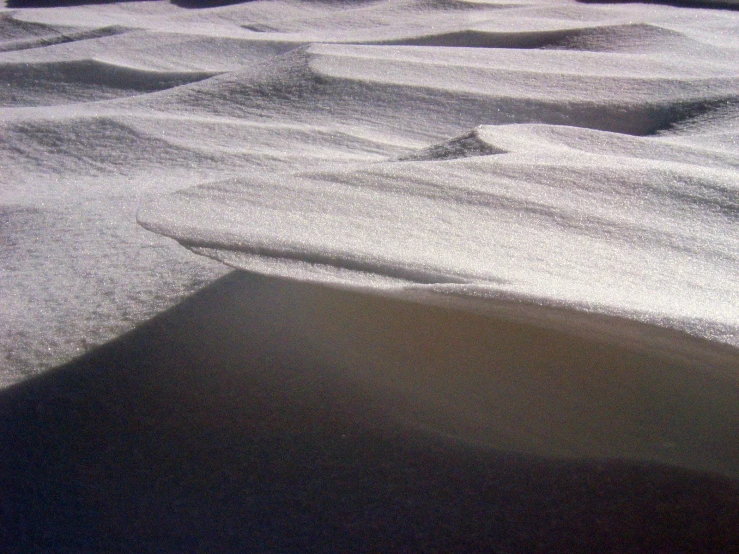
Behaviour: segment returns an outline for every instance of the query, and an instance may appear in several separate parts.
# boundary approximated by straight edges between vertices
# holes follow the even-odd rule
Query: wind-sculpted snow
[[[77,30],[76,28],[71,26],[49,25],[26,21],[13,17],[16,12],[10,11],[0,13],[0,39],[3,43],[7,43],[17,41],[37,39],[62,35],[66,32],[73,32]]]
[[[598,129],[637,135],[649,135],[697,115],[707,113],[737,99],[739,80],[729,69],[720,66],[712,71],[662,58],[647,60],[640,56],[570,52],[460,49],[441,49],[426,47],[352,46],[321,45],[300,48],[264,64],[177,89],[143,101],[146,107],[164,111],[184,111],[222,116],[297,121],[338,121],[383,129],[404,129],[409,136],[419,133],[441,136],[457,133],[480,124],[525,123],[549,123]]]
[[[674,30],[653,25],[628,23],[619,25],[596,25],[592,27],[552,28],[545,26],[540,30],[525,30],[518,32],[496,25],[490,25],[491,28],[467,29],[400,39],[390,39],[380,43],[424,46],[529,49],[552,49],[575,50],[598,52],[647,52],[689,47],[701,49],[706,47]],[[525,21],[531,26],[537,26],[535,20]]]
[[[157,72],[122,66],[92,59],[86,60],[29,64],[4,63],[0,65],[0,78],[5,84],[0,95],[0,106],[37,106],[100,100],[133,94],[139,94],[173,87],[210,77],[214,74],[198,72]]]
[[[311,279],[306,269],[316,267],[314,281],[373,289],[367,275],[392,277],[382,288],[416,288],[419,283],[436,284],[443,294],[501,297],[548,306],[570,306],[573,310],[609,314],[676,328],[701,337],[739,345],[739,294],[736,271],[739,266],[739,187],[735,179],[739,157],[658,144],[654,147],[645,140],[561,126],[493,126],[476,129],[477,146],[467,138],[421,152],[420,161],[378,163],[337,171],[313,172],[286,179],[233,180],[206,185],[163,199],[139,212],[139,220],[147,227],[173,237],[188,246],[240,252],[243,257],[226,256],[236,266],[290,278],[295,263],[302,279]],[[480,141],[490,146],[482,157],[443,161],[462,143],[479,152]],[[281,260],[279,266],[263,258]]]
[[[224,366],[260,381],[262,359],[308,381],[327,378],[340,398],[355,387],[405,430],[470,446],[565,458],[621,458],[739,477],[739,175],[739,12],[644,4],[593,4],[570,1],[387,0],[364,2],[258,0],[189,10],[178,2],[125,2],[0,11],[0,218],[3,258],[0,336],[5,383],[71,359],[125,333],[234,267],[240,286],[208,292],[195,308],[203,329],[182,331],[191,366],[213,376]],[[181,360],[141,361],[163,367],[161,383],[176,374]],[[289,377],[285,395],[313,406]],[[209,343],[209,325],[220,328],[221,342]]]
[[[698,371],[714,380],[704,390],[736,392],[739,374],[739,152],[735,146],[739,100],[738,23],[735,14],[701,11],[701,21],[682,11],[652,6],[503,5],[469,4],[438,19],[439,4],[397,2],[387,8],[417,16],[403,28],[372,3],[340,8],[332,41],[320,5],[304,4],[289,19],[257,6],[223,9],[222,16],[254,35],[297,45],[267,61],[160,93],[119,101],[126,110],[263,122],[272,125],[331,126],[396,142],[398,149],[379,159],[274,166],[274,170],[217,178],[143,205],[137,216],[143,227],[173,238],[192,251],[249,272],[459,310],[559,332],[668,360],[677,386],[651,391],[652,400],[685,395]],[[426,372],[428,360],[375,355],[370,345],[356,358],[326,337],[309,339],[322,360],[344,360],[351,374],[374,375],[373,385],[443,412],[446,423],[400,409],[413,423],[473,441],[533,452],[659,460],[736,474],[736,452],[717,447],[726,435],[686,424],[669,440],[661,424],[636,432],[623,422],[650,408],[634,398],[633,413],[614,407],[595,425],[608,447],[570,421],[554,429],[533,413],[520,416],[529,423],[488,416],[496,385],[536,407],[553,401],[564,413],[571,409],[529,385],[491,382],[498,373],[470,353],[462,365],[476,376],[479,395],[446,379],[437,392],[424,397],[412,374]],[[531,365],[514,366],[519,379],[532,379],[551,362],[544,355]],[[690,446],[705,440],[716,457],[704,464]],[[680,446],[668,452],[638,438],[643,433]],[[723,422],[739,422],[739,412],[717,400]],[[385,370],[408,364],[397,388]],[[652,362],[629,363],[621,368],[635,376]],[[583,397],[581,407],[595,422],[598,409]]]
[[[46,47],[54,45],[86,40],[126,33],[128,30],[122,27],[111,26],[97,29],[74,31],[66,33],[62,32],[54,33],[23,40],[4,41],[0,46],[0,52],[5,52],[19,50],[26,50]]]

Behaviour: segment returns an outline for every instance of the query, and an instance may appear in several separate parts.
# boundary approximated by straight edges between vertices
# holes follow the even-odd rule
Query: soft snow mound
[[[443,160],[476,156],[484,156],[505,153],[506,151],[499,148],[489,141],[485,139],[483,126],[470,132],[446,142],[428,147],[401,157],[399,160],[406,161]]]
[[[409,134],[451,135],[481,124],[542,123],[576,126],[636,135],[653,134],[686,119],[710,112],[737,98],[739,77],[721,65],[714,71],[675,62],[667,57],[651,59],[630,55],[544,50],[506,50],[350,45],[317,45],[297,48],[266,63],[128,103],[132,107],[223,116],[312,122],[335,120]]]
[[[243,285],[198,302],[199,322],[181,336],[182,358],[164,356],[160,382],[178,374],[184,357],[198,375],[246,371],[244,354],[279,363],[308,381],[330,372],[382,402],[388,416],[429,432],[497,448],[560,456],[626,457],[739,476],[737,370],[739,363],[739,195],[738,184],[739,33],[736,12],[634,4],[593,6],[564,0],[518,1],[392,0],[347,3],[270,0],[188,11],[170,2],[120,2],[7,12],[0,9],[0,214],[2,258],[0,316],[1,383],[61,363],[135,327],[227,269],[206,256],[252,273],[236,277]],[[249,318],[227,309],[232,305],[248,305]],[[224,328],[219,340],[202,329]]]
[[[404,424],[472,443],[551,456],[619,457],[664,462],[736,477],[738,453],[731,435],[739,420],[736,369],[739,365],[739,226],[738,154],[679,141],[681,135],[648,138],[556,125],[480,126],[456,138],[387,161],[284,174],[257,175],[206,184],[156,200],[139,210],[139,222],[149,229],[174,238],[194,252],[253,273],[282,278],[288,296],[267,301],[263,317],[290,304],[294,294],[296,314],[275,317],[297,327],[280,336],[285,348],[300,343],[305,355],[387,401],[390,412]],[[519,330],[547,336],[539,342],[518,334]],[[370,294],[354,295],[330,289],[346,289]],[[324,285],[308,288],[296,282]]]
[[[397,2],[380,11],[374,3],[340,8],[332,22],[341,22],[334,43],[306,44],[266,61],[204,81],[119,103],[128,110],[145,108],[160,113],[254,120],[272,124],[331,125],[376,136],[386,134],[407,139],[404,151],[374,164],[313,168],[217,181],[153,202],[138,213],[141,224],[204,254],[251,271],[409,297],[442,298],[481,309],[528,305],[526,318],[544,322],[554,308],[571,314],[556,324],[580,330],[583,314],[617,318],[739,347],[739,302],[735,276],[739,261],[737,155],[732,149],[739,84],[735,17],[727,12],[684,12],[661,7],[559,5],[555,3],[522,7],[469,3],[454,12],[435,3]],[[283,41],[325,37],[325,6],[310,4],[282,19],[273,6],[230,8],[218,12],[219,19]],[[422,23],[402,27],[392,18],[413,12]],[[644,331],[636,343],[654,347],[652,333]],[[614,336],[639,334],[614,324]],[[675,338],[670,349],[684,351]],[[426,147],[407,150],[422,140]]]
[[[0,13],[0,41],[5,44],[17,41],[38,39],[59,36],[68,32],[79,32],[78,28],[70,26],[56,25],[37,23],[16,18],[13,11],[9,11]]]
[[[502,48],[525,49],[541,48],[546,49],[563,49],[602,52],[633,51],[639,52],[691,47],[700,48],[700,44],[673,30],[654,25],[639,23],[628,23],[616,25],[605,25],[570,27],[559,29],[546,28],[516,32],[508,30],[504,31],[497,26],[490,29],[464,29],[404,38],[390,39],[378,42],[384,44],[448,47]]]
[[[46,47],[58,44],[63,44],[122,34],[129,32],[125,27],[113,26],[81,30],[71,30],[66,32],[54,29],[46,32],[43,26],[37,30],[30,23],[20,27],[30,26],[35,32],[21,33],[21,38],[14,39],[14,33],[8,31],[16,30],[11,25],[9,30],[3,23],[13,19],[6,17],[0,19],[0,33],[10,37],[0,41],[0,52],[6,52]]]
[[[99,100],[134,94],[141,94],[173,87],[212,77],[214,73],[192,72],[172,72],[152,71],[122,66],[93,59],[75,61],[28,64],[0,63],[0,79],[7,85],[0,90],[0,106],[32,106],[62,104],[75,102]]]
[[[422,284],[444,294],[504,299],[508,302],[564,307],[581,312],[607,314],[681,330],[696,336],[739,346],[739,291],[736,286],[736,269],[739,265],[739,188],[735,179],[739,158],[664,144],[652,149],[645,139],[565,127],[484,127],[465,137],[421,152],[416,162],[381,163],[339,171],[315,172],[287,179],[235,180],[205,185],[157,201],[140,211],[138,220],[148,228],[173,237],[187,246],[211,249],[206,252],[244,269],[365,289],[418,289]],[[499,155],[446,161],[435,161],[479,151],[482,143]]]

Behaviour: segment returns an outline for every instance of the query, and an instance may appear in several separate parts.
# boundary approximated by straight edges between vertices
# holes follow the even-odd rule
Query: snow
[[[260,0],[194,9],[166,0],[22,8],[20,0],[0,10],[0,387],[10,395],[93,363],[102,376],[112,367],[148,382],[150,367],[161,368],[156,380],[174,403],[187,386],[208,403],[224,375],[240,374],[257,392],[272,367],[287,385],[284,401],[314,407],[312,383],[321,381],[343,401],[350,390],[416,436],[550,458],[621,459],[739,478],[739,17],[739,11],[652,4],[609,4],[569,1],[382,0],[367,2]],[[131,344],[125,367],[105,353]],[[159,397],[131,376],[147,400]],[[699,3],[710,8],[736,7],[728,1]],[[115,391],[128,390],[109,376]]]

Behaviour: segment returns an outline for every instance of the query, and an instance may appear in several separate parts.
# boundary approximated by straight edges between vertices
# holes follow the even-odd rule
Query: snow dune
[[[564,52],[412,47],[336,45],[316,45],[297,49],[261,65],[141,100],[146,107],[164,111],[182,111],[251,119],[275,118],[293,121],[333,121],[388,130],[403,129],[406,135],[451,136],[481,124],[542,123],[576,126],[636,135],[650,135],[683,121],[736,103],[737,77],[721,65],[713,71],[664,59],[651,60],[626,54],[604,56],[586,52]]]
[[[466,310],[618,345],[627,351],[601,345],[598,357],[580,356],[590,348],[586,341],[530,345],[532,360],[523,355],[523,340],[504,332],[521,358],[493,359],[501,344],[487,342],[499,333],[471,316],[437,316],[419,307],[413,319],[400,324],[387,312],[400,307],[362,304],[361,324],[341,321],[342,307],[319,296],[322,311],[305,335],[327,365],[340,359],[345,371],[366,386],[403,399],[399,412],[416,424],[474,442],[548,455],[627,457],[664,461],[733,473],[738,452],[726,450],[739,417],[736,400],[739,325],[736,156],[610,133],[559,126],[483,126],[461,138],[421,150],[403,160],[373,163],[332,172],[317,170],[278,183],[265,176],[211,183],[158,200],[139,211],[139,221],[149,229],[172,236],[192,250],[248,271]],[[660,417],[644,416],[662,403],[672,406],[665,411],[685,424],[666,424]],[[711,391],[704,401],[693,398],[696,390]],[[699,430],[698,413],[713,422]],[[723,450],[711,463],[708,451]],[[555,387],[544,386],[550,371]]]
[[[474,133],[479,142],[498,153],[452,161],[388,162],[335,172],[316,171],[284,183],[270,182],[269,178],[208,184],[156,202],[139,212],[139,221],[151,229],[177,238],[182,244],[225,251],[232,264],[250,270],[272,267],[271,273],[290,278],[293,263],[304,280],[313,268],[319,281],[361,287],[373,277],[390,277],[386,287],[414,289],[417,284],[435,285],[445,295],[503,296],[543,305],[567,306],[575,310],[616,315],[673,327],[706,338],[738,344],[739,295],[735,273],[738,263],[736,157],[662,145],[652,149],[643,140],[563,127],[522,127],[482,127]],[[429,149],[442,159],[459,150],[460,140]]]
[[[195,252],[247,271],[470,311],[616,344],[678,364],[674,377],[686,389],[651,391],[651,401],[685,393],[697,367],[736,396],[739,337],[738,153],[699,141],[700,122],[731,121],[738,108],[739,72],[732,38],[724,49],[716,40],[701,42],[703,29],[690,24],[683,31],[667,10],[669,23],[606,24],[597,10],[599,24],[574,28],[556,21],[507,34],[471,29],[402,37],[360,45],[352,35],[370,36],[372,30],[346,24],[340,43],[299,46],[264,63],[144,97],[120,100],[122,108],[276,123],[331,125],[407,139],[407,151],[383,160],[329,163],[214,181],[152,201],[139,211],[138,221],[148,229],[172,237]],[[686,446],[706,431],[687,425],[675,451],[636,453],[645,443],[624,445],[639,434],[621,427],[609,436],[607,420],[624,418],[621,405],[596,425],[613,449],[597,450],[592,434],[579,435],[570,424],[556,425],[568,447],[560,450],[551,427],[546,425],[548,441],[534,431],[537,421],[553,421],[538,411],[522,426],[492,415],[465,439],[543,454],[626,456],[694,465],[699,457]],[[447,379],[429,403],[446,405],[445,422],[470,411],[489,414],[504,405],[498,395],[463,393]],[[464,343],[465,367],[446,366],[439,374],[460,374],[494,392],[501,368]],[[357,357],[344,350],[327,355],[360,372],[376,373],[384,388],[383,367],[403,364],[382,347],[369,344]],[[504,363],[531,379],[552,361],[543,353],[536,364]],[[430,361],[423,357],[406,359],[410,372],[423,374]],[[416,392],[405,401],[421,403],[432,384],[407,385]],[[519,385],[516,405],[538,397],[531,385]],[[735,455],[724,451],[725,461],[701,469],[734,468]],[[326,346],[339,339],[329,333],[311,338]],[[654,428],[651,444],[674,443]],[[649,408],[632,397],[634,418]],[[719,419],[736,422],[739,414],[730,407]],[[275,27],[260,34],[296,37]],[[578,375],[590,379],[597,370],[581,366]],[[367,312],[365,324],[371,328],[380,314]],[[720,27],[729,23],[722,12],[713,23]],[[585,412],[595,421],[598,401]],[[412,143],[426,140],[429,146],[413,149]]]
[[[485,437],[486,421],[506,422],[495,442],[511,444],[525,427],[530,439],[570,450],[565,427],[590,438],[593,453],[637,444],[666,453],[683,447],[681,430],[698,426],[704,432],[690,442],[698,466],[727,456],[735,431],[718,406],[732,399],[729,389],[720,390],[699,370],[691,376],[665,361],[559,333],[460,312],[235,271],[123,336],[69,364],[0,393],[0,443],[6,446],[0,468],[7,509],[3,538],[11,551],[69,551],[170,552],[316,551],[575,552],[627,550],[732,551],[739,523],[739,483],[726,477],[661,465],[601,459],[543,458],[456,440],[461,435]],[[666,428],[673,435],[660,444],[652,442]],[[500,370],[479,372],[486,363]]]
[[[213,74],[194,72],[162,72],[144,71],[134,68],[121,66],[92,59],[76,61],[27,64],[4,64],[0,70],[0,75],[6,86],[3,90],[6,94],[0,97],[0,106],[34,106],[96,101],[131,94],[144,94],[148,92],[174,87],[190,82],[208,78]]]
[[[283,400],[315,407],[311,382],[322,378],[328,395],[346,404],[353,393],[395,427],[419,440],[482,452],[518,452],[549,462],[618,459],[670,471],[708,472],[716,479],[739,480],[739,55],[739,11],[644,4],[427,0],[328,3],[300,0],[257,0],[194,10],[169,1],[116,2],[43,9],[0,9],[0,217],[4,266],[0,275],[0,381],[5,385],[82,356],[68,365],[10,388],[0,407],[77,384],[92,395],[87,378],[99,370],[114,391],[127,389],[105,362],[111,351],[125,350],[111,367],[139,376],[144,412],[166,413],[189,386],[204,413],[219,402],[220,376],[233,373],[242,390],[270,396],[273,365],[285,379]],[[259,412],[238,431],[283,432],[263,430]],[[194,322],[180,328],[178,309]],[[184,299],[210,282],[197,301]],[[156,383],[171,383],[160,400]],[[181,380],[180,369],[203,377]],[[243,270],[221,281],[228,267]],[[151,329],[168,328],[165,341]]]

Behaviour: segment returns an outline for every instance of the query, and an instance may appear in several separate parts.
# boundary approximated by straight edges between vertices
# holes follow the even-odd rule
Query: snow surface
[[[266,39],[311,42],[246,68],[156,94],[120,101],[127,110],[139,105],[161,112],[274,123],[339,126],[341,131],[405,142],[410,151],[381,160],[307,167],[302,161],[282,170],[210,182],[149,203],[138,214],[142,225],[229,265],[261,273],[407,297],[474,297],[476,307],[485,310],[485,298],[499,302],[568,308],[576,321],[585,313],[611,315],[681,331],[694,336],[739,347],[739,153],[735,147],[739,106],[739,64],[736,14],[655,7],[587,6],[551,2],[521,6],[476,3],[393,2],[351,5],[330,21],[308,13],[286,22],[260,3],[217,11],[220,20],[244,26],[244,18],[255,19]],[[357,150],[338,135],[332,144],[349,152]],[[414,140],[433,144],[412,150]]]
[[[307,333],[318,347],[308,355],[353,367],[364,386],[410,401],[398,410],[413,425],[495,447],[561,456],[629,457],[739,476],[739,452],[732,434],[739,426],[739,12],[637,4],[582,4],[565,0],[530,1],[396,0],[346,3],[260,0],[194,11],[155,1],[0,11],[0,295],[0,384],[6,386],[83,354],[171,307],[231,268],[419,304],[416,333],[425,325],[477,325],[460,344],[457,358],[438,368],[418,344],[375,346],[383,315],[399,308],[364,300],[345,309],[368,309],[352,340],[340,345],[342,328],[319,322]],[[529,361],[490,361],[475,341],[487,318],[570,336]],[[604,343],[615,352],[596,367],[573,353],[592,349],[580,340]],[[325,288],[317,314],[343,321],[333,293]],[[468,314],[468,319],[434,315],[429,306]],[[422,415],[421,405],[432,406],[447,419]],[[533,407],[523,416],[513,408],[529,402]]]

